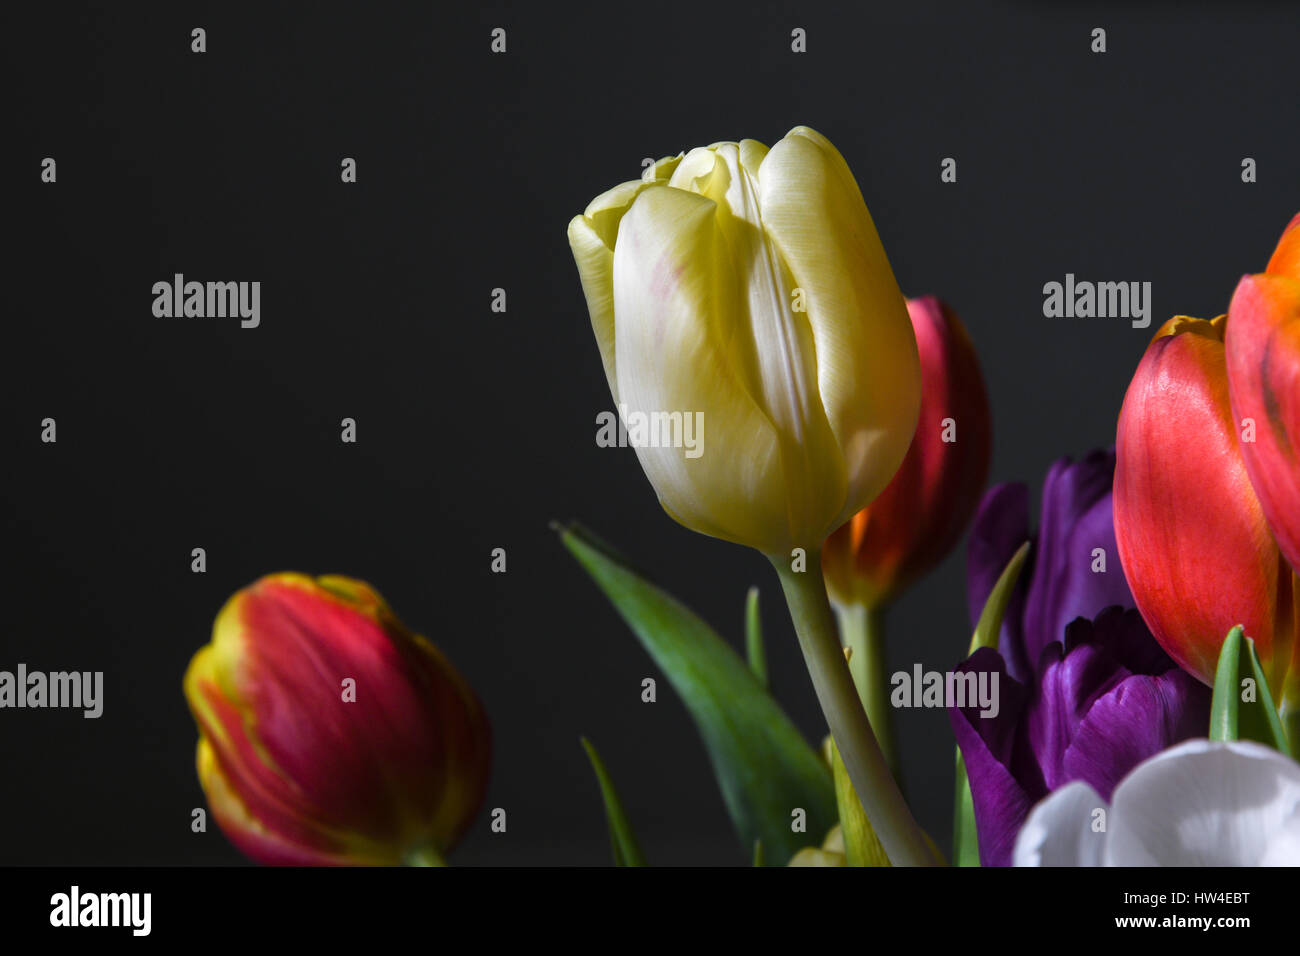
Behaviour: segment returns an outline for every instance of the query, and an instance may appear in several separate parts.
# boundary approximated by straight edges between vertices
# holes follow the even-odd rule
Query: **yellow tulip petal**
[[[757,177],[762,163],[769,152],[769,148],[760,142],[750,139],[744,139],[738,145],[739,156],[742,167],[752,176]]]
[[[674,156],[664,157],[658,160],[654,164],[643,171],[642,180],[647,183],[666,182],[670,180],[677,166],[685,155],[682,151]]]
[[[817,547],[834,526],[847,489],[842,457],[820,400],[812,330],[804,312],[796,311],[791,272],[766,233],[754,175],[768,153],[763,145],[751,140],[740,143],[722,143],[689,153],[673,177],[672,185],[699,193],[717,202],[716,219],[736,281],[731,294],[739,299],[744,320],[736,324],[731,347],[733,365],[741,370],[750,390],[774,426],[779,438],[789,546]]]
[[[613,253],[621,220],[636,197],[650,183],[642,181],[629,181],[612,188],[594,199],[582,215],[576,216],[569,222],[568,239],[575,259],[607,380],[615,403],[619,401],[615,356],[615,321],[612,286]],[[665,169],[675,167],[675,160],[660,160]]]
[[[614,254],[613,285],[620,330],[616,344],[620,399],[630,413],[702,413],[704,426],[699,457],[688,457],[686,447],[637,447],[637,454],[665,509],[684,525],[721,538],[752,544],[752,528],[785,528],[785,494],[772,492],[783,483],[779,444],[774,429],[753,395],[752,364],[737,363],[737,348],[750,349],[741,277],[719,226],[715,202],[691,191],[658,185],[643,192],[625,218]],[[699,152],[692,152],[677,169],[696,163],[695,175],[713,175],[699,167]]]
[[[882,491],[907,453],[919,410],[919,358],[906,305],[856,181],[835,147],[817,132],[800,126],[775,145],[762,162],[759,174],[759,198],[766,229],[805,296],[815,348],[820,397],[852,479],[837,523],[842,523]]]

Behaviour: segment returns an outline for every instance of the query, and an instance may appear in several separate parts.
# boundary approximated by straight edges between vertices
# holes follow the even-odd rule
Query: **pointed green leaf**
[[[766,863],[783,866],[803,845],[804,835],[791,832],[791,814],[797,807],[806,811],[808,832],[825,833],[836,821],[835,795],[829,770],[737,653],[697,616],[665,592],[646,581],[580,528],[559,528],[562,542],[601,588],[683,700],[705,744],[729,815],[747,853],[760,838]]]
[[[769,684],[759,608],[759,588],[751,587],[747,594],[745,618],[746,647],[749,665],[759,683],[767,690]]]
[[[615,785],[595,747],[587,738],[583,737],[581,742],[587,754],[597,778],[603,799],[610,835],[611,845],[616,866],[642,867],[647,865],[644,856],[628,819]]]
[[[1209,739],[1217,741],[1229,741],[1238,739],[1238,676],[1240,665],[1241,640],[1244,630],[1239,624],[1232,628],[1225,637],[1217,664],[1212,700]]]
[[[1015,553],[1002,573],[988,597],[982,610],[969,647],[968,656],[981,647],[990,647],[997,650],[1002,622],[1030,549],[1030,542],[1026,541]]]
[[[954,865],[979,867],[980,863],[977,832],[974,819],[973,800],[963,759],[959,750],[956,756],[954,815]]]
[[[832,770],[847,865],[859,867],[886,867],[892,865],[870,823],[854,788],[833,738],[827,737],[827,744]]]
[[[982,610],[969,646],[968,655],[983,647],[997,649],[1003,619],[1028,555],[1031,543],[1025,542],[1014,554],[990,593]],[[956,754],[954,806],[953,860],[955,866],[979,866],[978,839],[968,775],[959,748]]]
[[[1254,641],[1244,636],[1243,628],[1239,625],[1230,630],[1223,643],[1217,665],[1212,699],[1209,735],[1211,740],[1227,741],[1245,739],[1265,743],[1286,754],[1291,753],[1286,734],[1279,718],[1268,684],[1254,648]]]

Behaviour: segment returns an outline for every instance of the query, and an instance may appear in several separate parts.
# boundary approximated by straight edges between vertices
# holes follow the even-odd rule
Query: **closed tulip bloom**
[[[611,392],[644,469],[666,511],[686,527],[773,554],[819,547],[828,534],[883,491],[906,454],[917,420],[921,381],[916,346],[905,303],[853,175],[836,149],[820,134],[800,126],[770,149],[753,140],[702,147],[654,165],[639,182],[625,183],[599,196],[569,224],[569,236]],[[632,419],[674,413],[699,424],[696,449],[657,435],[637,442]]]
[[[1300,566],[1300,370],[1300,215],[1290,223],[1264,273],[1244,277],[1237,287],[1230,306],[1225,339],[1229,388],[1233,412],[1241,431],[1240,446],[1251,482],[1281,549],[1293,566]]]
[[[291,865],[436,863],[464,831],[483,799],[488,776],[490,744],[486,717],[472,689],[430,641],[408,630],[369,585],[344,577],[273,574],[236,593],[217,614],[212,641],[194,656],[184,679],[185,694],[200,730],[197,760],[199,777],[213,815],[227,836],[247,855],[262,863]]]
[[[1116,536],[1124,572],[1138,607],[1156,639],[1180,666],[1206,683],[1212,683],[1220,647],[1229,629],[1240,623],[1255,643],[1272,685],[1278,688],[1288,666],[1293,636],[1291,573],[1279,552],[1247,474],[1229,398],[1223,338],[1225,317],[1209,321],[1176,316],[1163,326],[1147,349],[1127,392],[1118,422],[1114,503]]]
[[[908,309],[919,351],[922,389],[918,426],[905,459],[884,492],[831,535],[823,549],[823,565],[830,594],[837,604],[881,608],[945,557],[960,538],[977,505],[987,475],[991,450],[991,416],[978,358],[967,331],[955,313],[934,296],[908,300]]]

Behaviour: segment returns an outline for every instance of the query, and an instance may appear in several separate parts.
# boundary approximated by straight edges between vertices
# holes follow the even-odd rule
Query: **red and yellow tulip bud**
[[[829,593],[837,604],[881,608],[940,561],[959,540],[977,505],[988,471],[991,448],[991,418],[985,387],[974,345],[957,315],[934,296],[909,300],[907,305],[917,343],[921,370],[921,403],[917,428],[903,462],[884,492],[831,535],[823,549],[823,564]]]
[[[484,711],[469,685],[430,641],[408,630],[369,585],[343,576],[269,575],[233,595],[217,615],[212,640],[193,657],[184,679],[185,694],[199,727],[198,774],[214,818],[236,846],[259,863],[297,865],[378,865],[437,861],[465,830],[483,799],[489,771],[490,735]]]
[[[1300,567],[1300,215],[1287,228],[1264,274],[1245,276],[1237,287],[1230,306],[1225,342],[1229,385],[1233,412],[1241,430],[1241,448],[1249,478],[1281,549],[1293,566]]]
[[[1282,559],[1247,474],[1229,398],[1224,342],[1225,316],[1209,321],[1179,316],[1164,324],[1150,344],[1128,389],[1118,421],[1114,494],[1115,531],[1123,570],[1140,611],[1158,642],[1184,670],[1211,684],[1223,638],[1234,625],[1241,624],[1254,643],[1275,687],[1286,673],[1293,641],[1291,571]]]

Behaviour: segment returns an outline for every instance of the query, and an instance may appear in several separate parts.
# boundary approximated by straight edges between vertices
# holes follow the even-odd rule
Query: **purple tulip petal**
[[[1137,764],[1179,742],[1205,734],[1208,725],[1211,694],[1210,689],[1186,673],[1175,668],[1160,676],[1134,675],[1121,681],[1093,705],[1064,754],[1062,763],[1068,780],[1084,780],[1109,801],[1115,787]]]
[[[1098,614],[1092,628],[1087,631],[1072,631],[1066,627],[1065,652],[1070,653],[1074,646],[1071,640],[1087,640],[1100,645],[1123,668],[1133,674],[1161,674],[1176,667],[1173,660],[1153,638],[1140,612],[1131,607],[1109,607]]]
[[[1113,450],[1094,450],[1077,464],[1063,458],[1052,465],[1044,484],[1036,564],[1025,608],[1023,628],[1026,658],[1033,662],[1049,642],[1062,640],[1066,626],[1078,616],[1091,620],[1103,609],[1114,604],[1132,608],[1134,603],[1119,563],[1114,533],[1111,491],[1115,459]],[[1100,548],[1104,551],[1105,571],[1094,571],[1094,550]]]
[[[949,708],[949,716],[965,765],[971,788],[982,866],[1009,866],[1017,832],[1025,816],[1036,801],[1047,793],[1040,780],[1031,775],[1027,785],[1018,780],[1010,768],[1023,763],[1017,752],[1022,746],[1018,738],[1018,729],[1027,696],[1024,688],[1008,675],[1002,656],[990,648],[981,648],[955,670],[959,673],[985,672],[998,677],[999,711],[997,717],[981,717],[979,705]]]
[[[1054,790],[1072,779],[1064,765],[1064,756],[1079,727],[1097,700],[1130,675],[1109,647],[1114,632],[1121,632],[1128,612],[1115,608],[1101,614],[1095,623],[1081,618],[1067,626],[1065,644],[1050,643],[1040,655],[1024,723],[1028,741],[1049,790]],[[1149,635],[1143,635],[1145,641],[1154,643]]]

